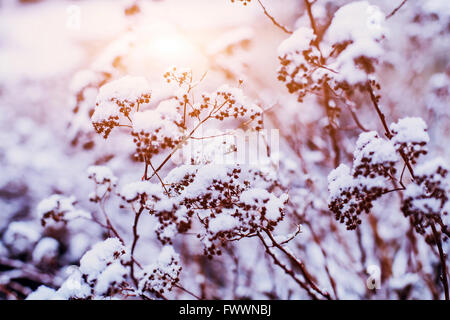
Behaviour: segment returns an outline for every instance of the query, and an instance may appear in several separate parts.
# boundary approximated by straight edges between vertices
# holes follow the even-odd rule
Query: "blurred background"
[[[291,190],[288,231],[301,222],[304,228],[294,246],[320,284],[341,298],[417,298],[428,299],[441,297],[436,269],[440,267],[437,258],[420,237],[415,236],[399,210],[399,199],[393,196],[379,202],[372,217],[366,218],[359,232],[345,230],[327,210],[327,175],[334,168],[333,149],[327,135],[328,118],[313,95],[300,104],[277,79],[278,60],[277,47],[288,35],[272,24],[256,0],[246,5],[228,0],[206,0],[112,1],[0,0],[0,298],[23,299],[41,284],[57,288],[86,250],[105,236],[100,227],[81,220],[63,230],[43,230],[36,214],[36,204],[53,193],[75,195],[83,209],[96,213],[98,209],[87,200],[93,186],[87,178],[86,167],[95,164],[107,164],[123,183],[140,179],[142,166],[131,159],[134,147],[128,136],[117,132],[108,143],[95,133],[90,120],[98,88],[102,84],[127,74],[146,77],[153,87],[153,101],[157,102],[171,96],[172,92],[164,84],[163,74],[170,66],[189,67],[197,80],[207,73],[198,90],[213,90],[224,83],[235,85],[242,79],[244,91],[268,112],[265,121],[266,127],[280,129],[283,161],[280,165],[280,178]],[[409,1],[386,22],[390,33],[385,41],[386,53],[376,70],[381,86],[382,106],[391,122],[405,116],[420,116],[429,124],[430,154],[450,158],[449,84],[450,20],[450,2],[443,0]],[[229,256],[206,262],[194,240],[183,238],[176,244],[187,266],[182,279],[183,285],[207,298],[251,298],[300,299],[308,297],[286,278],[283,272],[265,262],[264,251],[249,240],[241,242]],[[282,24],[292,30],[309,24],[303,0],[265,0],[266,9]],[[340,120],[341,162],[350,163],[358,130],[351,125],[351,116],[344,111]],[[150,262],[158,247],[152,230],[153,220],[147,217],[141,228],[147,230],[138,248],[138,254]],[[312,12],[324,26],[339,7],[352,1],[316,0]],[[381,126],[363,98],[359,98],[355,110],[365,127],[375,130]],[[370,264],[381,267],[382,289],[375,291],[366,290],[367,268]],[[111,215],[123,233],[127,234],[132,216],[110,204]],[[402,1],[370,0],[388,15]],[[173,298],[187,298],[184,292],[173,292]],[[44,238],[54,239],[51,245],[39,245]],[[237,280],[232,280],[233,270],[239,270]]]

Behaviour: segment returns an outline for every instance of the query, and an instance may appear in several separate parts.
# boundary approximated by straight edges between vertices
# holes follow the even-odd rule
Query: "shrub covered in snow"
[[[445,299],[449,299],[448,268],[450,190],[449,169],[449,27],[449,1],[330,0],[110,1],[85,1],[77,2],[83,15],[80,26],[61,28],[52,15],[65,10],[66,3],[42,0],[30,5],[23,1],[1,2],[0,16],[0,146],[0,299]]]
[[[447,225],[450,206],[449,198],[450,192],[450,179],[448,166],[441,157],[422,164],[416,169],[416,183],[410,183],[405,191],[405,199],[402,206],[402,210],[405,216],[411,220],[411,223],[419,233],[425,233],[426,229],[436,223],[443,227],[443,232],[448,236],[449,229]]]

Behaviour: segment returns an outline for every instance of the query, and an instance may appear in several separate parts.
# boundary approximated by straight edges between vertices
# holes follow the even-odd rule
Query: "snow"
[[[88,177],[93,179],[97,184],[101,184],[110,183],[114,186],[116,184],[118,179],[114,175],[112,171],[109,167],[103,166],[91,166],[87,168]]]
[[[339,8],[336,12],[327,33],[328,40],[332,43],[341,43],[347,41],[352,41],[358,45],[360,42],[367,43],[377,40],[381,40],[385,35],[386,30],[383,25],[385,18],[385,16],[381,10],[376,6],[372,5],[367,1],[355,1],[347,4]]]
[[[407,212],[411,211],[415,214],[419,213],[427,215],[428,214],[437,215],[441,214],[450,208],[449,203],[449,199],[445,195],[450,193],[450,182],[449,167],[443,158],[438,157],[427,161],[419,165],[415,169],[415,173],[418,184],[414,183],[410,183],[407,187],[404,193],[406,198],[410,201],[410,207]]]
[[[340,164],[337,168],[331,171],[328,176],[328,188],[330,196],[330,200],[332,200],[340,197],[342,192],[350,188],[354,185],[353,177],[350,174],[350,168],[344,164]]]
[[[367,80],[367,76],[366,71],[357,65],[356,60],[361,57],[367,57],[371,59],[377,59],[383,54],[384,50],[380,42],[386,35],[387,31],[384,25],[384,14],[378,7],[371,5],[366,1],[356,1],[343,6],[336,12],[329,28],[325,36],[328,42],[334,45],[349,42],[344,51],[328,66],[332,69],[335,70],[340,74],[332,76],[337,78],[338,81],[346,81],[351,85],[363,82]]]
[[[125,264],[129,262],[129,256],[125,248],[118,238],[110,238],[96,244],[87,252],[83,256],[80,261],[80,266],[65,282],[58,291],[69,291],[64,295],[74,295],[75,297],[84,296],[89,292],[89,295],[93,293],[95,297],[101,297],[107,294],[110,288],[121,284],[129,273],[129,271]],[[90,290],[86,292],[85,288],[94,287],[94,292]],[[79,277],[82,273],[83,277]]]
[[[427,176],[435,174],[438,170],[438,168],[448,169],[449,167],[446,161],[441,157],[437,157],[435,158],[427,161],[421,164],[415,168],[415,174],[418,176]]]
[[[352,85],[365,82],[367,79],[367,72],[363,69],[356,67],[355,60],[360,57],[378,58],[385,52],[377,42],[363,40],[358,42],[358,45],[349,45],[338,57],[335,62],[332,63],[328,66],[333,70],[337,70],[339,74],[333,76],[339,81],[343,80]]]
[[[114,117],[119,117],[120,115],[119,108],[117,104],[113,102],[109,101],[103,101],[102,103],[97,106],[96,105],[95,111],[92,116],[91,118],[93,123],[104,121]]]
[[[426,95],[425,100],[428,108],[435,112],[438,115],[450,115],[450,78],[447,74],[443,73],[436,73],[431,76],[428,82],[428,86]]]
[[[54,300],[56,295],[56,291],[53,289],[43,285],[42,285],[38,287],[38,289],[27,296],[26,300]]]
[[[234,29],[225,33],[208,45],[207,49],[208,55],[215,55],[230,48],[251,40],[254,36],[254,32],[252,28],[248,27],[243,27],[241,28]]]
[[[227,214],[220,214],[215,218],[211,219],[209,224],[209,228],[211,232],[216,233],[224,231],[232,230],[238,227],[239,225],[239,220]]]
[[[97,73],[91,70],[87,69],[83,70],[81,70],[75,73],[75,74],[72,78],[69,88],[71,92],[75,94],[81,91],[87,87],[90,86],[94,85],[98,83],[102,80],[102,77]]]
[[[80,263],[80,272],[87,275],[89,280],[93,280],[97,278],[107,267],[119,257],[124,255],[125,249],[119,239],[115,238],[109,238],[102,242],[96,244],[81,258]]]
[[[165,178],[165,182],[168,184],[172,184],[180,181],[187,175],[195,175],[198,169],[198,166],[194,165],[186,164],[182,165],[181,165],[174,168],[169,172]]]
[[[139,222],[140,237],[135,256],[142,266],[171,260],[172,251],[161,247],[154,233],[155,228],[172,241],[183,263],[182,286],[198,295],[206,285],[205,298],[238,299],[265,299],[269,298],[306,299],[308,294],[276,267],[256,236],[230,242],[233,256],[223,249],[219,239],[210,239],[223,229],[236,238],[251,221],[260,226],[262,207],[267,207],[268,217],[277,218],[283,192],[289,192],[290,202],[285,205],[285,216],[272,233],[279,242],[301,221],[305,221],[303,233],[291,242],[292,252],[301,257],[320,289],[324,287],[334,296],[324,266],[328,267],[340,299],[367,299],[366,278],[359,261],[362,253],[357,246],[345,246],[356,241],[356,233],[343,230],[327,209],[326,177],[333,165],[333,153],[327,133],[329,122],[324,112],[321,85],[315,95],[308,91],[302,104],[277,83],[276,70],[279,63],[277,47],[297,62],[291,71],[306,61],[301,51],[308,50],[317,58],[309,20],[303,4],[296,0],[267,1],[268,11],[282,24],[293,31],[293,23],[298,17],[298,29],[291,37],[272,24],[255,0],[245,8],[230,1],[138,1],[142,11],[138,16],[125,17],[123,1],[79,1],[75,4],[82,9],[82,25],[79,31],[64,29],[67,3],[55,1],[36,1],[32,4],[0,0],[0,108],[0,213],[0,257],[23,262],[24,270],[30,266],[52,280],[31,295],[29,299],[108,298],[127,298],[117,292],[121,281],[134,288],[129,266],[120,256],[99,272],[95,281],[86,282],[81,272],[71,264],[78,264],[84,253],[107,234],[107,230],[91,220],[81,219],[62,224],[64,229],[41,228],[36,214],[38,202],[54,193],[70,200],[48,201],[41,211],[71,207],[95,213],[103,224],[101,204],[127,245],[131,244],[134,212],[116,195],[124,190],[127,199],[146,193],[160,197],[146,202],[153,214],[143,214]],[[255,101],[263,108],[266,128],[280,128],[280,166],[274,169],[276,184],[252,176],[257,170],[242,166],[242,172],[232,184],[249,190],[242,195],[256,210],[225,209],[211,217],[210,210],[194,210],[191,230],[180,235],[176,223],[167,226],[156,217],[159,211],[179,222],[186,221],[186,206],[180,205],[183,195],[202,197],[207,192],[218,198],[224,194],[217,190],[206,190],[215,176],[229,182],[229,168],[182,166],[170,160],[159,173],[164,182],[168,171],[175,182],[182,180],[184,174],[192,172],[195,183],[186,187],[181,196],[166,198],[157,177],[153,177],[155,192],[143,184],[122,188],[129,182],[141,180],[144,164],[131,159],[135,150],[129,127],[120,127],[107,142],[94,133],[90,119],[101,82],[114,82],[126,74],[145,77],[153,90],[151,103],[141,104],[139,112],[152,111],[135,126],[153,135],[159,128],[157,141],[180,131],[168,123],[182,120],[172,90],[162,83],[161,72],[169,64],[190,66],[197,80],[208,69],[205,79],[193,91],[198,105],[197,92],[207,92],[214,98],[216,88],[228,82],[228,90],[242,78],[245,92],[252,100],[242,101],[241,93],[234,93],[240,103],[251,104]],[[448,160],[449,71],[448,66],[448,1],[436,0],[409,2],[387,22],[392,36],[385,38],[384,22],[380,15],[365,25],[363,20],[372,14],[356,9],[358,1],[310,1],[319,30],[328,25],[336,11],[334,39],[326,33],[319,43],[327,66],[339,72],[337,76],[312,62],[305,76],[301,71],[295,77],[296,83],[316,82],[325,74],[336,80],[359,85],[372,78],[353,61],[362,55],[377,65],[381,97],[388,122],[410,115],[424,117],[429,131],[405,129],[405,137],[395,133],[392,143],[397,151],[396,141],[423,139],[427,131],[430,135],[428,160],[441,156],[441,163],[412,164],[418,180],[438,181],[442,187],[449,184],[435,171]],[[382,265],[402,256],[405,266],[386,281],[385,288],[370,296],[375,299],[426,299],[443,290],[439,281],[430,284],[422,275],[407,281],[394,281],[411,278],[413,266],[408,265],[410,221],[399,210],[403,201],[399,192],[392,192],[379,199],[360,225],[362,248],[369,264]],[[350,167],[330,173],[330,195],[346,197],[341,192],[376,187],[395,188],[387,178],[352,177],[351,157],[359,131],[344,106],[347,102],[367,129],[377,126],[367,93],[358,93],[351,97],[338,90],[332,108],[343,109],[336,120],[340,157]],[[426,213],[439,211],[444,223],[448,216],[450,201],[444,206],[413,181],[406,169],[403,183],[409,188],[402,194],[429,197],[414,199],[414,207]],[[226,136],[227,144],[223,145],[221,139],[193,140],[196,164],[209,164],[234,147],[230,136]],[[424,274],[433,274],[439,261],[423,237],[417,233],[413,261],[423,267]],[[216,132],[196,131],[195,137],[225,133],[248,124],[239,118],[207,122],[205,128],[214,128]],[[106,116],[119,116],[121,125],[133,125],[120,111],[117,101],[102,101]],[[29,290],[32,282],[13,279],[1,283],[9,290]],[[213,244],[225,254],[208,261],[202,254],[202,243],[208,248]],[[373,235],[375,226],[385,244],[385,261],[381,261]],[[93,189],[108,192],[104,203],[91,203],[87,196]],[[346,49],[329,57],[333,45],[345,38],[354,41]],[[163,293],[169,299],[193,298],[180,289]],[[364,2],[378,5],[388,13],[397,5],[388,0]],[[107,191],[108,180],[120,182],[120,188]],[[161,274],[149,268],[148,277],[172,272],[169,267]],[[155,155],[153,164],[159,165],[166,155]],[[91,180],[87,179],[86,168],[93,164],[107,164],[88,169]],[[399,160],[395,177],[399,178],[403,163]],[[171,46],[168,54],[161,54],[161,46]],[[86,142],[94,142],[94,148],[82,149]],[[5,275],[16,275],[23,270],[10,270]],[[207,218],[207,226],[200,223],[198,217]],[[25,222],[27,226],[15,227],[15,222]],[[256,203],[255,199],[268,199],[267,203]],[[316,244],[311,228],[321,243]],[[155,288],[166,287],[161,280]],[[187,121],[186,128],[198,124]],[[240,192],[232,200],[240,202]],[[74,116],[71,111],[77,106],[78,113]],[[378,138],[387,140],[380,130]],[[69,277],[66,269],[75,270]],[[141,268],[135,267],[139,279]],[[135,108],[129,115],[134,118]]]
[[[37,209],[38,216],[41,218],[45,213],[53,211],[59,208],[59,207],[66,208],[70,208],[70,210],[73,206],[74,198],[70,199],[71,198],[68,199],[60,195],[53,195],[49,197],[45,199],[44,199],[38,204]]]
[[[227,174],[229,167],[220,165],[210,164],[211,165],[198,166],[198,170],[194,182],[189,185],[182,193],[182,196],[190,198],[194,198],[202,195],[208,192],[208,188],[213,182],[213,180],[222,181],[228,180]]]
[[[78,218],[82,218],[91,219],[91,214],[84,210],[76,209],[74,206],[76,200],[74,196],[68,197],[56,194],[54,194],[47,198],[42,200],[37,207],[37,214],[40,219],[46,219],[45,215],[52,212],[56,214],[62,213],[65,220],[72,220]]]
[[[108,45],[108,46],[96,60],[92,63],[91,68],[95,71],[108,73],[113,74],[117,73],[117,71],[113,66],[116,60],[129,54],[130,49],[135,45],[137,40],[136,35],[130,32],[124,34]],[[144,82],[140,80],[140,84],[144,84]]]
[[[93,240],[92,238],[93,238],[91,234],[81,233],[81,232],[73,235],[68,248],[67,256],[70,261],[79,261],[80,258],[87,252],[90,247]]]
[[[417,143],[428,143],[430,139],[427,132],[427,126],[425,122],[422,118],[414,117],[408,117],[400,119],[397,123],[393,123],[390,125],[390,129],[394,135],[391,141],[395,144],[410,143],[414,142]]]
[[[286,202],[288,198],[286,194],[284,194],[278,198],[273,194],[264,189],[256,188],[252,188],[245,191],[240,195],[241,202],[251,205],[255,205],[259,207],[262,206],[267,208],[266,215],[267,219],[273,221],[277,221],[281,216],[281,211],[284,207],[284,203]]]
[[[140,196],[144,196],[144,195],[148,197],[155,196],[161,197],[162,189],[161,185],[159,184],[152,183],[148,181],[138,181],[127,184],[121,189],[120,194],[123,198],[123,199],[127,201],[131,201],[135,200]]]
[[[165,289],[171,289],[173,285],[177,283],[179,275],[181,271],[180,261],[180,257],[170,245],[166,245],[161,250],[155,263],[145,266],[141,272],[140,282],[138,287],[141,292],[144,292],[148,290],[159,292],[164,292]]]
[[[384,139],[379,137],[378,133],[374,131],[361,133],[356,143],[356,148],[354,154],[354,161],[355,165],[360,164],[364,158],[370,159],[370,163],[377,164],[382,164],[386,162],[394,162],[398,161],[398,156],[394,147],[391,141]]]
[[[422,7],[424,11],[430,14],[434,14],[441,15],[445,17],[450,17],[450,4],[448,1],[434,0],[428,0],[422,3]]]
[[[430,212],[434,214],[440,211],[441,210],[441,206],[442,204],[440,200],[435,198],[430,198],[426,199],[418,198],[419,199],[414,199],[412,205],[421,212],[427,213]],[[410,197],[420,195],[425,193],[422,189],[420,193],[413,188],[408,188],[406,192],[405,191],[405,196]]]
[[[43,237],[37,244],[33,251],[32,257],[33,261],[38,262],[40,262],[46,260],[57,258],[58,254],[59,245],[58,241],[53,238],[47,237]]]
[[[96,293],[100,295],[106,294],[108,290],[112,284],[120,284],[125,278],[129,271],[126,267],[119,263],[113,263],[105,268],[96,278],[97,281],[95,287]]]
[[[167,266],[171,264],[173,260],[179,261],[179,256],[175,251],[173,247],[168,245],[163,247],[158,257],[158,264],[163,266]]]
[[[387,188],[387,180],[398,158],[396,151],[391,141],[379,137],[376,131],[361,133],[356,143],[356,148],[354,152],[354,158],[352,170],[347,165],[342,164],[332,171],[328,176],[328,184],[329,196],[328,201],[329,207],[340,221],[346,223],[348,229],[355,229],[361,222],[358,216],[363,211],[368,212],[373,206],[372,202],[381,196],[383,191]]]
[[[16,221],[10,223],[8,227],[3,236],[3,242],[7,245],[13,247],[14,251],[22,254],[25,250],[29,249],[40,239],[41,235],[39,231],[38,226],[34,221]]]
[[[257,113],[262,113],[262,109],[254,103],[246,96],[241,88],[234,87],[226,84],[219,87],[216,92],[211,95],[217,106],[221,106],[225,101],[222,94],[226,94],[229,96],[228,101],[234,101],[233,105],[229,107],[237,108],[240,110],[244,110],[244,114],[243,117],[250,115],[254,115]]]
[[[92,295],[92,289],[89,284],[85,282],[80,271],[77,269],[73,271],[56,292],[56,299],[66,299],[64,300],[76,298],[81,299],[86,299]],[[55,299],[55,297],[51,297],[51,299]]]
[[[269,220],[276,221],[282,217],[281,213],[284,208],[285,203],[288,201],[288,196],[287,194],[283,194],[279,197],[275,197],[272,193],[271,196],[269,200],[266,205],[267,211],[266,216]]]
[[[203,130],[200,128],[196,132],[195,137],[209,137],[206,139],[190,139],[182,148],[182,155],[181,155],[183,163],[190,163],[198,165],[203,164],[232,164],[236,162],[235,156],[237,148],[235,139],[236,140],[238,133],[234,132],[227,133],[217,129]]]
[[[100,122],[103,120],[107,120],[111,117],[120,116],[119,107],[116,103],[116,101],[126,104],[128,106],[132,106],[137,105],[139,101],[143,96],[151,94],[151,89],[147,80],[143,77],[126,76],[119,79],[107,83],[100,88],[96,101],[95,111],[91,118],[93,122]]]
[[[287,56],[291,58],[296,55],[301,55],[302,51],[306,50],[310,47],[311,43],[315,38],[314,32],[311,28],[301,27],[295,31],[292,35],[281,43],[278,48],[278,56],[282,57]]]
[[[110,101],[113,99],[116,99],[120,101],[124,101],[133,102],[143,95],[151,93],[151,89],[149,84],[145,77],[136,77],[128,75],[116,80],[110,82],[101,87],[97,98],[97,102]]]
[[[170,99],[161,102],[156,109],[133,113],[132,122],[134,132],[139,133],[141,132],[154,134],[158,133],[159,140],[163,140],[164,137],[170,137],[177,138],[181,136],[180,128],[175,124],[181,121],[181,116],[177,111],[178,102],[174,99]]]

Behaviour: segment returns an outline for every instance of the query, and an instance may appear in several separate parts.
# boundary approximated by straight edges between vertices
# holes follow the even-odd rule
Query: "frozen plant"
[[[0,33],[3,63],[0,78],[0,212],[0,299],[450,299],[448,285],[449,133],[448,111],[449,85],[449,1],[436,0],[421,1],[295,0],[148,1],[132,0],[110,2],[106,11],[102,1],[79,2],[83,15],[81,30],[60,30],[48,17],[61,10],[59,2],[43,0],[31,5],[18,1],[1,12],[0,26],[20,25],[18,32]],[[48,42],[49,38],[60,38],[56,52]],[[89,19],[93,7],[104,13]],[[177,63],[191,68],[170,67]]]
[[[55,194],[46,199],[42,200],[39,204],[37,208],[37,212],[41,222],[42,226],[50,225],[61,223],[65,224],[69,221],[78,218],[83,218],[90,219],[91,215],[87,212],[83,210],[75,208],[76,201],[74,197],[67,197],[60,195]]]

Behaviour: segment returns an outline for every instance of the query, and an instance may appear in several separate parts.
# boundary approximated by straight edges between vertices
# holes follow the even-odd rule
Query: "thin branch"
[[[328,300],[331,300],[331,297],[329,293],[323,291],[315,284],[305,266],[303,262],[300,261],[288,251],[278,243],[276,241],[271,233],[266,229],[264,229],[265,232],[269,237],[275,247],[276,247],[285,254],[293,261],[296,263],[296,264],[300,269],[303,275],[307,282],[311,287],[313,289]]]
[[[204,123],[211,118],[213,114],[221,109],[226,103],[225,101],[220,107],[216,108],[216,107],[212,109],[210,113],[193,128],[189,134],[180,141],[177,145],[163,161],[154,171],[154,173],[147,179],[149,180],[155,176],[164,166],[171,158],[184,144],[187,140],[191,138],[198,128]]]
[[[310,0],[304,0],[304,2],[310,22],[311,26],[316,37],[314,41],[312,42],[313,44],[318,50],[320,54],[321,58],[321,64],[324,64],[324,60],[321,49],[320,48],[320,42],[321,38],[319,34],[319,30],[312,12],[312,4],[308,1]]]
[[[329,90],[327,86],[324,86],[323,91],[324,89],[324,100],[323,104],[325,109],[328,120],[328,126],[329,134],[331,141],[331,142],[335,156],[334,159],[334,167],[338,167],[340,163],[340,149],[338,141],[338,133],[334,125],[333,116],[333,111],[331,107],[329,105]]]
[[[354,111],[353,111],[350,106],[349,109],[348,109],[355,123],[358,127],[358,128],[364,132],[368,132],[369,130],[364,127],[361,123]]]
[[[3,257],[0,257],[0,266],[5,266],[11,268],[20,272],[20,277],[23,277],[39,283],[44,284],[48,286],[53,286],[58,283],[63,281],[58,277],[51,275],[47,274],[40,271],[33,266],[25,263],[21,261],[7,258]]]
[[[263,237],[259,232],[257,235],[261,241],[264,246],[266,251],[272,258],[275,264],[282,268],[285,272],[287,274],[306,291],[311,298],[315,300],[318,300],[317,296],[313,294],[307,284],[298,278],[293,271],[289,269],[282,263],[280,261],[270,249],[269,245],[266,243]]]
[[[126,244],[125,243],[123,239],[120,235],[116,229],[113,225],[106,211],[105,206],[105,202],[107,198],[107,194],[105,191],[105,193],[102,197],[99,204],[100,208],[100,210],[102,213],[105,219],[106,223],[106,228],[110,231],[120,240],[122,244]]]
[[[151,161],[152,160],[148,160],[148,163],[151,167],[154,172],[158,178],[162,186],[168,197],[170,197],[170,195],[165,185],[165,184],[159,174],[156,172],[154,167]]]
[[[138,282],[135,276],[134,270],[134,266],[136,263],[134,256],[134,252],[137,244],[137,242],[140,237],[137,230],[139,219],[145,207],[143,204],[139,210],[139,211],[135,212],[135,217],[133,225],[133,240],[131,248],[131,260],[132,258],[130,269],[131,267],[131,277],[136,286],[138,286]]]
[[[369,82],[367,82],[366,88],[369,94],[374,107],[381,121],[385,131],[385,135],[386,135],[388,139],[391,139],[393,136],[387,124],[385,116],[379,107],[377,98],[374,93],[372,88]],[[400,150],[399,152],[410,173],[412,178],[415,179],[415,177],[413,169],[409,161],[409,160],[404,152]]]
[[[312,28],[315,35],[318,36],[318,32],[317,25],[315,21],[314,17],[312,13],[312,9],[311,4],[309,1],[310,0],[304,0],[305,8],[306,6],[308,16],[310,21],[311,27]],[[316,46],[318,46],[318,44],[316,41]]]
[[[407,0],[403,0],[399,6],[394,9],[391,13],[386,16],[386,19],[389,19],[390,18],[398,12],[396,11],[398,11],[402,8],[405,3],[406,5]]]
[[[446,256],[443,250],[442,246],[441,237],[438,233],[434,224],[432,222],[431,226],[437,247],[438,247],[439,254],[441,265],[441,270],[442,276],[441,274],[440,279],[443,285],[444,289],[445,296],[445,300],[450,300],[449,295],[449,288],[447,275]]]
[[[187,293],[192,296],[198,300],[202,300],[202,298],[201,298],[195,294],[193,293],[189,290],[180,285],[176,284],[173,286]]]
[[[329,134],[334,153],[335,154],[334,161],[334,166],[337,167],[340,163],[340,149],[337,136],[338,134],[333,124],[333,118],[332,111],[329,105],[329,91],[328,86],[324,86],[323,90],[324,92],[324,106],[327,116],[329,124]],[[312,11],[311,3],[307,0],[304,0],[311,26],[316,37],[312,44],[316,47],[320,54],[320,59],[321,64],[317,66],[327,69],[328,68],[324,66],[325,62],[322,54],[319,42],[319,35],[317,25],[314,17]],[[335,71],[330,69],[331,72],[337,72]]]
[[[324,268],[326,272],[336,298],[337,300],[338,298],[336,283],[335,279],[333,278],[329,269],[328,262],[328,256],[325,250],[322,246],[320,240],[320,239],[314,231],[311,224],[312,223],[306,222],[308,226],[313,237],[313,239],[319,247],[323,256],[325,261],[324,266]]]
[[[260,0],[257,0],[259,4],[263,10],[265,15],[271,20],[273,24],[285,32],[285,33],[292,34],[293,32],[289,30],[284,26],[279,23],[266,9],[265,7]]]

